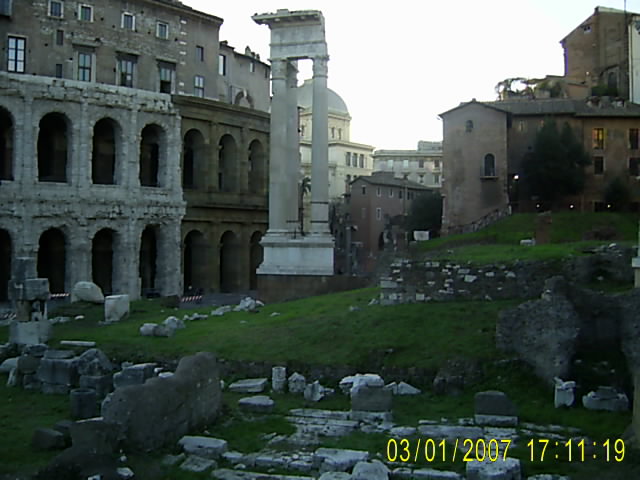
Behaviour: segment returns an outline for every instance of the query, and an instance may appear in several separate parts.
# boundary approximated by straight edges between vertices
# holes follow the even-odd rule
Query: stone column
[[[311,235],[329,235],[328,216],[328,104],[327,81],[327,67],[328,57],[317,57],[313,59],[313,92],[312,115],[312,150],[311,183]]]
[[[284,235],[287,231],[287,197],[289,178],[287,178],[286,160],[287,148],[287,63],[285,59],[271,59],[272,89],[273,94],[271,106],[270,133],[269,198],[269,228],[266,235]]]
[[[287,230],[292,233],[299,231],[298,213],[299,201],[298,184],[300,180],[300,156],[298,126],[297,65],[297,61],[289,61],[287,64],[287,110],[286,114],[287,132],[286,174],[287,186],[287,211],[286,215],[287,225]]]

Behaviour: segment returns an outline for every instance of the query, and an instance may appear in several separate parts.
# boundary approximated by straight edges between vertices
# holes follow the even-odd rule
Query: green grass
[[[173,359],[200,351],[211,351],[226,359],[280,363],[294,362],[315,365],[348,365],[371,370],[385,365],[403,367],[438,368],[443,358],[459,355],[490,359],[497,356],[494,341],[495,321],[500,310],[516,305],[518,301],[434,303],[407,304],[390,307],[377,305],[367,306],[368,301],[379,293],[375,288],[316,297],[264,307],[259,313],[234,312],[221,316],[190,322],[172,338],[144,337],[137,332],[142,323],[151,321],[160,322],[170,314],[183,315],[185,310],[177,311],[163,309],[154,301],[135,302],[133,318],[113,325],[100,325],[101,307],[82,308],[86,319],[55,326],[52,346],[61,340],[94,340],[112,359],[141,361]],[[349,305],[359,306],[362,310],[350,312]],[[270,317],[274,311],[281,312],[279,316]]]

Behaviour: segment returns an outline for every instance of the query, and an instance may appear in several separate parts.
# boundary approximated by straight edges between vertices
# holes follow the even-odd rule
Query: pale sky
[[[226,40],[241,53],[247,45],[264,59],[268,59],[270,32],[267,26],[256,25],[250,17],[255,13],[268,13],[284,8],[291,10],[319,9],[324,15],[329,57],[328,85],[346,101],[351,117],[351,141],[373,145],[377,149],[415,149],[419,140],[442,140],[442,124],[437,115],[470,99],[496,100],[495,85],[507,77],[542,77],[547,74],[562,75],[564,66],[563,52],[559,41],[593,13],[596,6],[624,9],[625,0],[420,0],[352,1],[346,0],[244,0],[221,2],[206,0],[181,0],[184,4],[225,19],[220,31],[220,40]],[[311,62],[301,62],[300,83],[311,76]],[[626,0],[626,9],[640,13],[640,0]]]

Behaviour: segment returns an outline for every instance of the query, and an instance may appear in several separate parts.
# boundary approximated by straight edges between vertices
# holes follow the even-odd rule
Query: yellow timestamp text
[[[598,442],[587,439],[570,439],[564,442],[540,438],[536,439],[532,439],[526,444],[529,450],[531,462],[543,462],[548,459],[557,460],[562,460],[570,462],[582,462],[599,459],[606,462],[623,462],[625,455],[625,443],[623,439],[608,439],[602,442]]]
[[[508,451],[512,441],[508,439],[484,439],[458,438],[449,440],[428,438],[409,439],[405,438],[399,439],[391,438],[387,441],[386,450],[386,457],[389,462],[415,463],[428,462],[450,462],[454,463],[458,460],[463,462],[480,461],[487,460],[493,462],[500,460],[506,460]]]

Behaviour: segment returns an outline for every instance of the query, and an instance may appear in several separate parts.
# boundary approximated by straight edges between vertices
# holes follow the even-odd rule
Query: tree
[[[580,193],[584,187],[585,176],[584,167],[590,163],[590,158],[568,123],[565,122],[560,133],[554,120],[546,120],[536,136],[533,151],[524,156],[523,163],[523,178],[531,194],[537,196],[542,202],[551,203],[563,195],[571,195]]]
[[[428,230],[432,232],[436,232],[440,230],[442,218],[442,197],[439,193],[433,192],[427,192],[416,197],[412,202],[408,216],[406,220],[406,231],[410,233],[415,230]]]
[[[613,211],[626,211],[628,208],[631,201],[631,193],[627,184],[618,176],[613,179],[608,185],[604,193],[604,198],[606,203],[612,207],[609,208]]]

